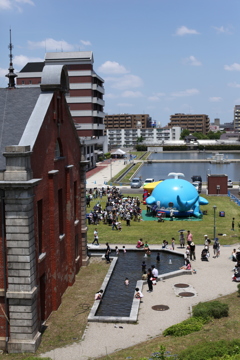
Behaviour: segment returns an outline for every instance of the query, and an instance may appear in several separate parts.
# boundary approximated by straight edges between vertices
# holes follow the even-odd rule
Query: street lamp
[[[214,214],[214,240],[215,242],[216,234],[216,212],[217,206],[215,205],[213,206]]]

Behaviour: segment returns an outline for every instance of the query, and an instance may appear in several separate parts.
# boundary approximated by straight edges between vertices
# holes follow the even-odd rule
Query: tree
[[[186,136],[188,136],[190,133],[191,132],[187,129],[183,129],[180,136],[180,140],[184,140]]]

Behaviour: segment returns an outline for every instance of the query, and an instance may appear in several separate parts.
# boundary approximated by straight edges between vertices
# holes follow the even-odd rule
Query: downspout
[[[6,316],[5,314],[6,322],[6,350],[9,339],[9,333],[8,306],[8,300],[6,295],[7,293],[7,276],[6,259],[5,240],[5,219],[4,204],[4,200],[5,194],[4,190],[0,189],[1,206],[2,220],[2,243],[3,259],[4,279],[4,284],[5,302],[5,306]]]

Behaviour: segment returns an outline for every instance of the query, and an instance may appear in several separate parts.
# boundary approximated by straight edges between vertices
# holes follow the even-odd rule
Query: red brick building
[[[42,74],[41,87],[0,89],[0,129],[1,144],[0,171],[1,236],[0,241],[0,347],[11,352],[34,352],[40,343],[42,322],[61,304],[61,298],[67,287],[72,285],[81,266],[87,264],[85,208],[85,171],[86,161],[82,161],[80,141],[66,101],[65,94],[68,90],[68,77],[66,68],[61,65],[45,65]]]

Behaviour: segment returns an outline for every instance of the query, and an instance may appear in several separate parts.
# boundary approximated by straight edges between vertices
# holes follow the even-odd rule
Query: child
[[[142,293],[139,289],[140,288],[135,288],[136,293],[135,294],[135,298],[142,300],[140,299],[143,298],[143,294]]]
[[[142,271],[143,273],[146,269],[146,264],[144,260],[142,263]]]
[[[123,248],[123,252],[126,253],[126,249],[124,245]]]
[[[122,227],[121,222],[118,222],[118,223],[117,227],[119,231],[122,231]]]
[[[95,300],[101,300],[102,299],[103,291],[104,290],[102,290],[98,291],[95,295]]]
[[[116,255],[120,254],[119,253],[119,250],[117,245],[115,248]]]
[[[176,238],[172,237],[172,250],[176,249],[175,248],[175,239]]]
[[[129,279],[127,277],[124,282],[126,284],[124,285],[129,285]]]
[[[160,262],[160,253],[158,252],[157,254],[156,261],[159,262]]]

